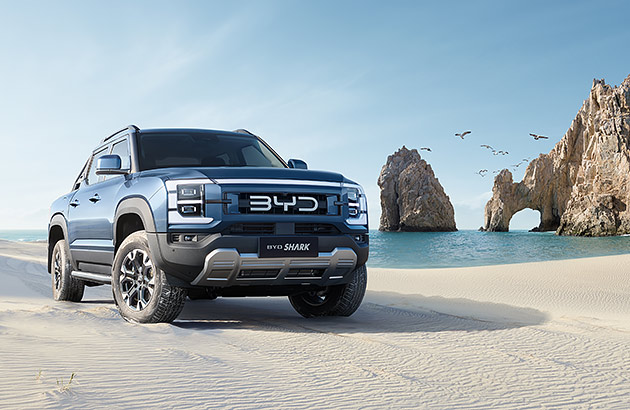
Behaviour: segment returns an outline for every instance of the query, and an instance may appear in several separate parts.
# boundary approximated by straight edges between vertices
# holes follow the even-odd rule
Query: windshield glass
[[[286,168],[281,159],[255,137],[246,135],[241,136],[207,133],[209,132],[151,132],[138,134],[138,154],[140,170],[174,167],[265,167]]]

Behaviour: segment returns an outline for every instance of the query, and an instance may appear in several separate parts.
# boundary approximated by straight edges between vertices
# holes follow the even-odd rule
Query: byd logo
[[[252,211],[263,212],[271,210],[273,206],[283,207],[284,212],[288,212],[289,208],[296,206],[298,201],[307,201],[312,203],[312,207],[300,207],[296,210],[300,212],[312,212],[317,210],[319,204],[317,199],[309,196],[292,196],[290,201],[282,201],[278,199],[278,196],[256,195],[250,195],[250,210]]]

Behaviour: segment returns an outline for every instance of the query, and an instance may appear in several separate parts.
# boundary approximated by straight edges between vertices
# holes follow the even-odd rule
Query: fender
[[[58,226],[62,229],[63,235],[63,239],[68,240],[67,221],[63,214],[59,213],[55,213],[52,217],[49,224],[47,242],[47,254],[48,258],[47,267],[49,273],[51,272],[52,256],[54,245],[50,243],[50,232],[53,227]],[[77,268],[75,263],[70,252],[67,252],[68,257],[74,269]]]
[[[139,216],[147,233],[152,233],[156,232],[154,217],[149,204],[145,198],[141,197],[131,197],[123,200],[119,203],[114,216],[113,237],[114,244],[118,243],[116,237],[118,221],[123,215],[134,214]]]

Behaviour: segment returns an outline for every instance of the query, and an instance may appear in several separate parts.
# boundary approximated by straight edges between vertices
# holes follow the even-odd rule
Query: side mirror
[[[122,165],[122,161],[119,155],[104,155],[97,159],[96,166],[96,175],[116,175],[127,174],[128,170],[121,169]]]
[[[288,164],[289,168],[300,169],[308,169],[306,162],[302,160],[298,159],[290,159],[288,162]]]

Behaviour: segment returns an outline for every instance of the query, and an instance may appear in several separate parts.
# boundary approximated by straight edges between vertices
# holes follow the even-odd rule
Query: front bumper
[[[259,258],[257,254],[247,253],[242,254],[233,248],[218,248],[206,256],[204,266],[201,272],[190,284],[196,286],[207,286],[224,287],[236,285],[285,285],[289,284],[332,285],[342,283],[348,274],[354,270],[357,262],[357,255],[351,248],[336,248],[331,252],[319,252],[318,257],[310,257]]]
[[[182,244],[169,241],[169,235],[165,233],[149,233],[148,237],[151,250],[158,268],[166,272],[170,283],[177,286],[210,286],[217,287],[265,285],[295,285],[308,284],[324,286],[346,283],[352,279],[347,273],[367,262],[370,244],[356,242],[351,235],[340,235],[318,236],[319,250],[317,257],[259,258],[258,253],[258,236],[252,235],[241,236],[233,235],[209,234],[197,242]]]

